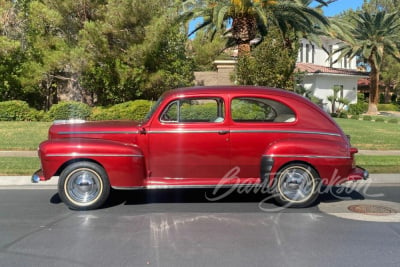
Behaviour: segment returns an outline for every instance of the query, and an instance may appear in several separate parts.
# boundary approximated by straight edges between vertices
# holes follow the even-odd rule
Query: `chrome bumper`
[[[347,180],[350,181],[367,180],[369,177],[369,172],[365,169],[361,167],[357,166],[357,167],[353,169],[351,173],[349,175]]]
[[[44,178],[43,171],[40,169],[38,170],[32,175],[31,180],[32,183],[40,183],[38,182],[43,181],[45,180]]]

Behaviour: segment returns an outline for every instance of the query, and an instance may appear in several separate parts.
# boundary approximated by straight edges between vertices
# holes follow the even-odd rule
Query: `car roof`
[[[283,89],[266,87],[256,86],[198,86],[196,87],[190,87],[180,88],[169,91],[164,94],[164,97],[178,96],[180,95],[203,94],[216,94],[214,93],[223,94],[250,94],[273,95],[278,95],[283,97],[300,98],[304,99],[305,98],[299,95]]]

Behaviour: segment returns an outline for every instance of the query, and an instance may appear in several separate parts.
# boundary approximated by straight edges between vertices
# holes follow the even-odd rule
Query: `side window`
[[[287,122],[293,122],[296,120],[295,113],[288,107],[280,102],[269,99],[264,98],[246,97],[241,97],[239,98],[234,98],[231,103],[231,108],[232,120],[236,122],[280,122],[278,123]]]
[[[161,116],[160,120],[163,122],[176,122],[174,123],[183,122],[214,122],[216,123],[224,121],[224,107],[222,99],[206,98],[192,98],[190,99],[182,99],[171,102],[164,111]]]

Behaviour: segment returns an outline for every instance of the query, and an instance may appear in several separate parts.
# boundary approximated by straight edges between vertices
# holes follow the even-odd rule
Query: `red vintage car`
[[[89,122],[79,121],[56,122],[50,127],[48,140],[40,144],[38,151],[42,168],[31,177],[33,182],[45,181],[54,176],[59,176],[59,197],[72,209],[84,210],[98,208],[103,205],[109,196],[110,189],[128,189],[207,188],[211,187],[266,186],[279,204],[294,207],[307,207],[317,199],[320,185],[335,185],[351,180],[367,179],[369,173],[355,165],[354,155],[358,151],[350,145],[349,139],[335,122],[320,108],[302,96],[281,89],[247,86],[219,86],[215,87],[181,88],[163,94],[142,122],[122,121]]]

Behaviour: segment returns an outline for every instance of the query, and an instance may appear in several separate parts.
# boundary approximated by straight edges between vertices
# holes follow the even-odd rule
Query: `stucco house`
[[[305,89],[310,90],[314,96],[322,100],[323,109],[331,113],[331,104],[328,100],[328,96],[333,95],[333,88],[336,86],[340,88],[338,95],[338,97],[345,97],[352,103],[357,103],[357,83],[359,79],[368,77],[367,73],[357,70],[356,58],[351,59],[347,58],[344,58],[334,63],[338,56],[337,54],[332,58],[329,57],[327,52],[333,51],[339,48],[340,44],[339,40],[336,40],[322,37],[322,47],[319,47],[305,39],[301,40],[300,48],[298,54],[298,61],[296,65],[297,70],[305,73],[302,83]]]

